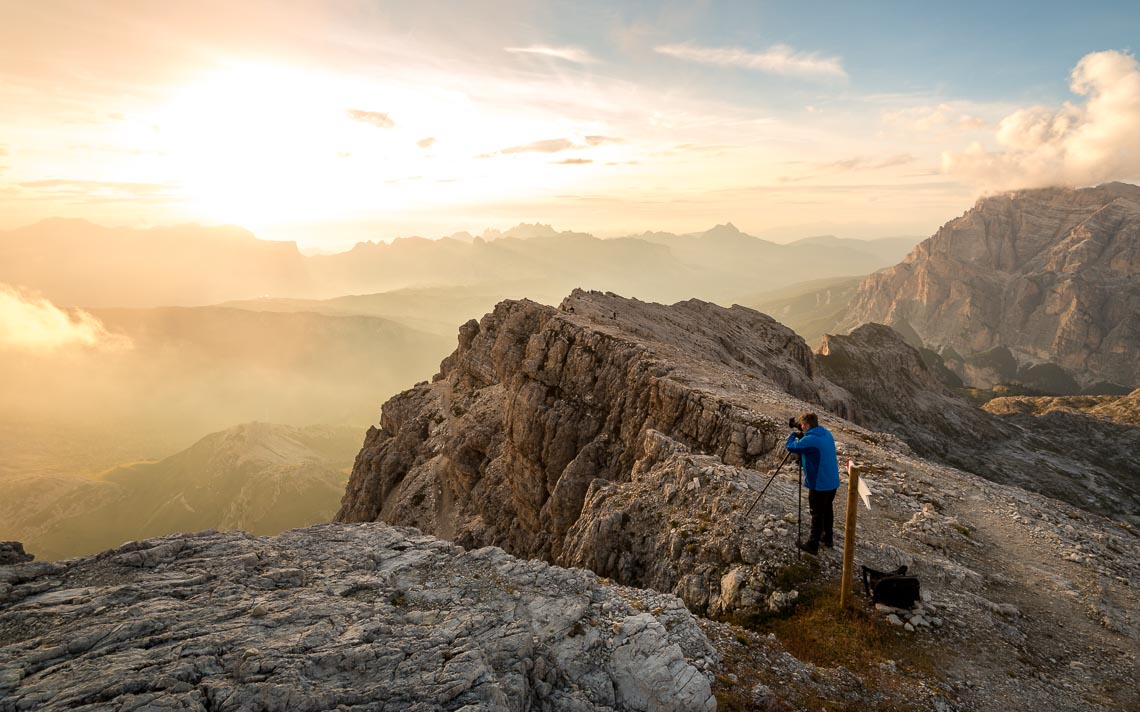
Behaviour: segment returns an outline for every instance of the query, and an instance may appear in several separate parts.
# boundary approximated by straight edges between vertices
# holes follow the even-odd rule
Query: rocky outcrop
[[[591,572],[558,569],[537,561],[520,561],[493,547],[469,551],[407,529],[369,524],[318,526],[263,539],[239,532],[180,535],[134,543],[84,559],[0,568],[0,710],[88,708],[222,710],[522,710],[526,709],[715,710],[709,682],[718,657],[684,604],[672,596],[602,584]]]
[[[970,356],[1006,347],[1021,365],[1056,364],[1075,376],[1084,386],[1104,380],[1135,388],[1140,377],[1140,187],[1115,183],[1092,188],[1027,190],[980,199],[973,209],[942,227],[935,235],[920,244],[903,262],[866,278],[837,328],[846,331],[866,322],[879,322],[914,332],[929,348],[955,350],[966,364]],[[971,385],[986,387],[987,369],[977,365],[958,373]]]
[[[0,565],[10,565],[34,560],[35,556],[25,552],[23,543],[15,541],[5,541],[0,543]]]
[[[741,307],[726,309],[694,300],[669,307],[577,290],[557,310],[525,301],[505,301],[479,323],[471,321],[460,330],[459,346],[432,383],[423,383],[385,403],[380,427],[369,430],[338,515],[338,521],[387,521],[414,526],[469,546],[496,544],[520,556],[537,556],[564,565],[586,565],[621,582],[678,592],[692,606],[703,608],[720,595],[720,577],[733,567],[752,564],[741,555],[743,531],[724,530],[725,541],[699,554],[669,521],[688,522],[698,510],[682,511],[697,502],[686,495],[672,503],[660,501],[662,492],[698,492],[700,498],[727,495],[729,484],[726,477],[710,492],[708,478],[676,461],[666,478],[671,453],[684,451],[731,467],[766,467],[779,458],[788,417],[808,407],[850,413],[849,397],[816,374],[813,355],[802,339],[767,316]],[[637,528],[624,526],[634,508],[624,507],[609,520],[602,503],[618,493],[627,501],[643,489],[652,497]],[[756,570],[757,597],[763,597],[768,574]],[[785,538],[780,545],[785,555],[793,551]]]
[[[926,363],[921,352],[906,342],[901,334],[882,324],[864,324],[848,335],[825,335],[817,352],[817,364],[822,374],[849,392],[857,404],[855,419],[870,428],[896,433],[923,456],[944,459],[948,452],[947,444],[963,440],[979,441],[993,437],[994,420],[946,387],[935,370]]]
[[[888,326],[867,323],[847,335],[825,336],[816,361],[821,374],[850,393],[857,403],[856,418],[866,426],[895,434],[924,457],[950,464],[998,482],[1007,483],[1060,498],[1076,505],[1135,521],[1140,507],[1140,466],[1134,456],[1140,449],[1140,428],[1099,418],[1071,409],[1051,409],[1045,417],[1036,418],[1020,409],[997,405],[981,410],[942,384],[936,372],[924,362],[922,354]]]
[[[1120,424],[1140,427],[1140,388],[1124,396],[1084,396],[1050,397],[1012,396],[995,398],[989,401],[983,406],[984,410],[997,415],[1022,414],[1040,416],[1057,411],[1078,414],[1082,414]]]

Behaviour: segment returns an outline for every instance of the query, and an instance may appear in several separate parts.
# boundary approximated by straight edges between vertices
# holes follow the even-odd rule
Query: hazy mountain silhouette
[[[144,230],[102,227],[85,221],[53,219],[0,234],[0,281],[39,291],[58,305],[129,307],[194,306],[261,297],[315,299],[429,287],[499,288],[502,284],[537,286],[541,292],[526,296],[555,301],[575,287],[615,291],[640,298],[668,302],[694,297],[723,301],[809,279],[864,274],[895,262],[905,251],[895,238],[879,241],[813,238],[780,245],[741,232],[729,223],[701,233],[682,235],[657,232],[605,240],[583,233],[557,231],[549,225],[523,224],[504,232],[487,231],[482,238],[463,233],[435,240],[419,237],[398,238],[390,242],[363,242],[342,253],[304,256],[293,243],[260,240],[239,227],[206,228],[193,226]]]
[[[338,507],[350,467],[364,434],[361,428],[323,426],[302,428],[251,422],[208,435],[185,450],[156,462],[123,465],[91,478],[23,476],[4,480],[9,493],[0,507],[0,538],[19,538],[30,545],[41,558],[59,558],[95,552],[131,540],[177,532],[207,529],[241,529],[262,535],[329,520]]]

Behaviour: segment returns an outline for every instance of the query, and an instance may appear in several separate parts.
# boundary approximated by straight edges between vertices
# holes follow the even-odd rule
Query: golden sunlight
[[[474,203],[560,189],[586,175],[589,166],[568,169],[551,165],[550,156],[539,153],[495,155],[496,151],[519,143],[519,135],[540,140],[553,130],[551,119],[482,104],[459,91],[424,91],[406,79],[365,85],[289,67],[258,64],[236,64],[217,71],[174,92],[172,98],[145,120],[135,123],[132,144],[155,143],[162,173],[179,187],[191,213],[206,221],[234,223],[256,228],[350,216],[358,212]]]

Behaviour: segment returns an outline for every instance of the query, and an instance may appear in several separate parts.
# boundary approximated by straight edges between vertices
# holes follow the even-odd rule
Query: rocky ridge
[[[820,373],[849,392],[858,405],[853,419],[867,427],[897,435],[918,454],[1002,482],[1012,484],[1140,524],[1140,466],[1134,456],[1140,449],[1140,427],[1096,417],[1076,409],[1052,409],[1042,417],[1034,417],[1021,409],[994,405],[981,410],[941,383],[937,373],[924,362],[922,354],[888,326],[866,323],[847,335],[825,335],[816,360]],[[1091,399],[1106,408],[1125,399],[1106,397]]]
[[[898,265],[873,273],[862,284],[837,328],[844,331],[869,322],[883,323],[914,334],[932,349],[949,349],[966,358],[1005,346],[1021,364],[1056,364],[1071,373],[1084,385],[1106,380],[1132,388],[1140,383],[1140,203],[1140,187],[1113,182],[1093,188],[1028,190],[983,198],[970,211],[946,224]],[[970,384],[972,372],[959,373]]]
[[[1074,396],[1052,397],[1010,396],[995,398],[987,402],[982,408],[988,412],[1000,415],[1019,413],[1037,416],[1042,416],[1054,412],[1081,414],[1123,425],[1140,426],[1140,388],[1125,396]]]
[[[26,563],[0,568],[0,709],[373,710],[714,710],[709,681],[720,659],[693,617],[676,597],[604,584],[594,574],[516,559],[493,547],[469,551],[412,530],[367,524],[318,526],[261,538],[238,532],[179,535],[133,543],[93,556],[56,563]]]
[[[830,553],[804,564],[795,551],[796,491],[794,473],[786,469],[748,517],[743,516],[780,456],[787,417],[809,409],[867,419],[857,398],[828,380],[803,340],[761,314],[691,301],[665,307],[598,293],[575,292],[556,310],[525,302],[505,302],[481,321],[463,326],[458,347],[432,383],[422,383],[385,404],[380,427],[369,430],[337,518],[410,524],[471,547],[495,543],[518,555],[589,568],[620,583],[671,592],[700,614],[737,621],[788,611],[814,582],[836,578],[839,560]],[[861,521],[856,560],[880,569],[906,562],[923,580],[926,610],[944,623],[900,635],[929,636],[942,661],[932,683],[944,700],[973,709],[1058,708],[1118,709],[1136,703],[1135,691],[1120,675],[1136,663],[1140,547],[1135,529],[1059,502],[915,456],[898,436],[869,430],[841,417],[824,416],[839,442],[840,456],[864,463],[875,509]]]

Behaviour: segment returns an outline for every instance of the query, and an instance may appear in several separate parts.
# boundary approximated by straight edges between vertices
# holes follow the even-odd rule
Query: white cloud
[[[555,47],[536,45],[525,47],[504,47],[505,52],[524,54],[531,54],[551,57],[578,64],[590,64],[599,62],[589,52],[583,49],[574,47]]]
[[[1119,51],[1102,51],[1083,56],[1071,74],[1071,92],[1086,98],[1084,105],[1067,103],[1056,109],[1040,106],[1021,108],[1008,115],[1000,122],[994,138],[1002,150],[991,151],[976,142],[960,153],[943,152],[943,170],[995,190],[1053,185],[1087,185],[1112,180],[1140,178],[1140,68],[1135,57]]]
[[[881,117],[884,124],[892,128],[915,132],[929,132],[934,131],[945,132],[968,131],[983,128],[988,124],[985,120],[969,113],[965,107],[949,103],[943,103],[936,105],[927,105],[910,107],[884,112]]]
[[[0,348],[9,348],[38,351],[45,351],[70,346],[83,346],[108,350],[124,349],[130,347],[130,341],[127,337],[109,333],[101,322],[89,313],[79,310],[68,312],[57,307],[46,299],[28,294],[14,287],[0,283]]]
[[[799,52],[786,45],[775,45],[763,51],[752,51],[739,48],[714,48],[700,47],[688,44],[658,45],[656,52],[688,61],[724,66],[732,66],[774,74],[807,77],[848,78],[840,59],[836,57],[822,57],[814,53]]]

